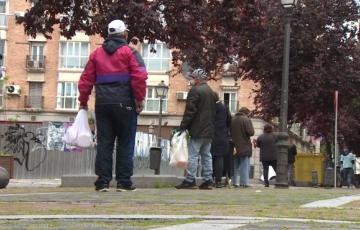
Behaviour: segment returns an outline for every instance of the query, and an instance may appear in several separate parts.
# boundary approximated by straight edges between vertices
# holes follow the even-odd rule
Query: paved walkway
[[[198,222],[195,223],[191,223],[173,226],[169,226],[160,228],[156,228],[152,230],[190,230],[188,229],[195,230],[204,230],[202,229],[211,230],[225,230],[236,229],[242,227],[244,227],[249,224],[257,222],[258,221],[240,220],[207,220]]]
[[[350,196],[345,196],[332,199],[324,200],[317,201],[302,205],[301,208],[325,208],[338,207],[351,202],[360,200],[360,195],[354,195]]]
[[[275,220],[295,222],[302,222],[325,223],[335,223],[339,224],[350,223],[359,223],[351,221],[327,220],[315,219],[291,218],[284,218],[262,217],[233,216],[215,216],[207,215],[209,216],[197,215],[0,215],[0,220],[31,220],[50,219],[54,219],[85,220],[83,219],[90,220],[106,219],[109,220],[159,220],[165,219],[170,220],[176,220],[197,219],[207,221],[245,221],[249,222],[254,221],[264,221]]]
[[[7,188],[27,188],[32,187],[30,188],[43,187],[59,187],[61,184],[61,179],[11,179],[9,184],[8,184]]]
[[[347,221],[337,221],[312,219],[290,218],[276,218],[254,217],[230,216],[210,216],[188,215],[12,215],[6,216],[0,216],[0,221],[7,221],[8,225],[12,221],[32,222],[42,220],[55,220],[79,222],[95,221],[113,221],[111,222],[130,220],[180,220],[194,220],[194,223],[181,224],[179,225],[156,228],[154,230],[185,230],[189,229],[196,230],[226,230],[242,228],[247,229],[287,229],[291,226],[291,229],[312,229],[315,225],[317,229],[360,229],[357,222]],[[197,222],[196,220],[201,220]]]

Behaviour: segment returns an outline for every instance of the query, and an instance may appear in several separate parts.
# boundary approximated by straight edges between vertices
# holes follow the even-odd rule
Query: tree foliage
[[[173,57],[175,65],[179,61],[187,61],[192,67],[201,67],[212,73],[214,78],[220,74],[225,63],[233,63],[233,69],[236,73],[235,77],[252,80],[260,86],[255,92],[256,113],[268,120],[279,115],[284,31],[283,33],[283,19],[286,12],[282,7],[279,0],[125,0],[36,0],[33,7],[29,9],[23,18],[18,18],[18,23],[22,23],[27,34],[35,36],[38,32],[50,37],[54,27],[58,24],[62,34],[70,39],[79,30],[84,30],[88,35],[99,34],[106,38],[106,26],[113,19],[123,19],[130,28],[130,37],[135,35],[141,39],[154,43],[156,39],[167,43],[170,48],[174,48]],[[360,96],[360,75],[359,54],[356,28],[347,22],[359,20],[359,7],[351,0],[299,0],[299,3],[291,13],[292,21],[289,84],[289,123],[300,122],[306,125],[313,134],[330,138],[333,131],[334,116],[333,103],[334,90],[338,90],[340,95],[340,129],[346,139],[353,142],[359,140],[360,121],[358,103]]]

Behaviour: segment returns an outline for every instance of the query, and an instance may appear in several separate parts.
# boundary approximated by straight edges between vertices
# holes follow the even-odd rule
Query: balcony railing
[[[34,109],[38,110],[43,108],[44,96],[30,96],[26,95],[25,98],[25,109]]]
[[[26,60],[26,67],[29,73],[30,72],[45,72],[45,56],[27,55]]]

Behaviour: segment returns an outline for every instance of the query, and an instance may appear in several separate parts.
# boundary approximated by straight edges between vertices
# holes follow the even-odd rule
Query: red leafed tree
[[[324,137],[328,140],[332,139],[334,130],[334,93],[337,89],[340,95],[339,106],[339,130],[349,144],[359,141],[360,118],[355,111],[355,99],[360,98],[360,69],[358,64],[360,60],[357,36],[357,23],[359,16],[359,7],[351,0],[302,0],[292,12],[289,87],[289,123],[296,122],[303,123],[313,134]],[[245,77],[261,84],[261,89],[257,90],[256,103],[258,113],[267,118],[278,116],[280,104],[281,76],[282,64],[283,39],[284,35],[282,19],[284,12],[279,5],[279,1],[267,1],[268,7],[265,14],[264,25],[257,36],[263,39],[250,42],[248,55],[241,68],[252,72]]]
[[[36,0],[33,7],[29,9],[23,18],[19,18],[18,22],[23,24],[27,34],[34,36],[38,33],[42,33],[50,37],[54,27],[59,25],[62,35],[70,38],[79,30],[84,30],[89,35],[98,33],[106,37],[106,26],[112,19],[123,19],[129,27],[130,35],[154,43],[156,39],[167,43],[170,48],[175,48],[173,55],[174,64],[179,60],[186,61],[193,67],[201,67],[213,73],[213,77],[222,70],[224,63],[233,63],[238,77],[251,80],[261,86],[256,92],[256,114],[268,120],[279,115],[284,32],[283,31],[283,21],[284,11],[279,0],[140,0]],[[340,110],[339,124],[340,132],[349,143],[359,143],[360,120],[359,115],[360,83],[359,54],[356,27],[350,23],[358,20],[359,16],[358,6],[351,0],[300,0],[292,12],[289,96],[289,123],[300,122],[307,126],[313,134],[324,137],[330,140],[332,136],[334,119],[333,99],[334,91],[338,90],[340,94],[339,106]]]

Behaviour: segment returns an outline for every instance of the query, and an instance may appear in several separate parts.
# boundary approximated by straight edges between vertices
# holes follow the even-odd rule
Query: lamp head
[[[161,81],[161,83],[160,83],[155,87],[156,97],[158,97],[162,98],[166,97],[169,87],[163,82],[165,81]]]

